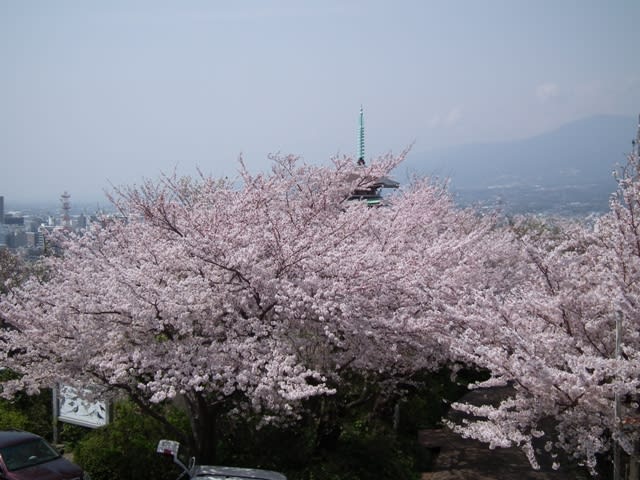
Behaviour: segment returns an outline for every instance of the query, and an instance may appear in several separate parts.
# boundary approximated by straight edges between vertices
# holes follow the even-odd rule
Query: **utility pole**
[[[618,310],[616,313],[615,338],[615,356],[616,360],[620,360],[621,340],[621,324],[622,312]],[[613,480],[621,480],[621,468],[620,449],[619,442],[614,439],[614,451]],[[614,389],[614,419],[615,429],[617,433],[620,433],[620,396],[617,388]]]
[[[628,480],[640,480],[640,459],[638,454],[640,449],[640,446],[637,439],[633,441],[633,450],[630,455],[629,462]],[[640,159],[640,114],[638,117],[638,125],[636,137],[632,142],[632,155],[636,157],[636,159]],[[624,423],[630,422],[630,428],[640,428],[640,423],[637,416],[634,418],[626,418]],[[622,316],[621,311],[619,313],[620,319]]]

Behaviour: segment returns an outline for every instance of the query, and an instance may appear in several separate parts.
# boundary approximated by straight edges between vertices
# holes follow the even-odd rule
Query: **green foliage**
[[[428,461],[423,458],[429,453],[418,448],[415,435],[400,438],[386,422],[369,418],[366,410],[362,409],[358,415],[353,415],[354,420],[341,424],[341,432],[332,448],[317,448],[315,426],[307,420],[285,427],[268,426],[256,429],[254,424],[237,421],[230,432],[225,435],[218,450],[220,464],[270,469],[284,472],[289,480],[342,480],[377,479],[412,480]]]
[[[487,378],[487,373],[474,370],[461,369],[454,374],[450,368],[444,368],[436,372],[423,372],[413,377],[415,387],[403,400],[401,404],[401,412],[399,430],[403,435],[416,435],[419,429],[434,428],[441,426],[441,421],[446,415],[450,408],[450,404],[456,401],[466,393],[470,383]]]
[[[226,465],[281,470],[286,467],[292,467],[297,468],[308,463],[309,459],[313,452],[313,431],[307,426],[298,423],[288,426],[277,426],[269,425],[259,428],[256,419],[232,419],[224,422],[221,426],[221,436],[217,450],[218,463]]]
[[[75,462],[89,472],[93,480],[137,480],[143,478],[152,478],[156,480],[173,480],[181,473],[177,467],[155,453],[158,440],[171,436],[160,422],[143,415],[131,402],[121,402],[116,405],[115,410],[114,421],[105,427],[91,431],[82,439],[78,441],[73,453]],[[186,418],[171,407],[166,406],[170,417],[181,428],[186,428]]]
[[[30,431],[49,439],[52,439],[52,399],[50,390],[47,390],[35,395],[18,394],[13,400],[0,399],[0,430],[7,430],[14,429]]]
[[[66,448],[72,450],[76,448],[77,444],[91,432],[90,428],[62,422],[58,422],[58,428],[59,440],[64,444]]]
[[[258,419],[244,418],[222,422],[218,458],[220,464],[272,469],[285,472],[290,480],[335,479],[355,480],[372,478],[401,480],[418,478],[418,472],[429,471],[433,461],[432,452],[418,445],[417,433],[420,428],[436,428],[452,402],[464,395],[468,383],[485,377],[483,373],[461,370],[454,376],[449,368],[436,372],[423,372],[415,376],[394,394],[384,394],[376,383],[356,375],[350,378],[350,389],[343,388],[339,395],[313,399],[308,402],[306,415],[296,423],[286,426],[258,426]],[[393,428],[393,410],[398,401],[400,406],[400,417],[397,432]]]
[[[289,480],[310,480],[314,479],[333,480],[362,480],[374,478],[378,479],[411,480],[419,477],[411,449],[391,432],[378,432],[373,435],[361,435],[356,431],[343,433],[338,442],[338,448],[332,452],[327,452],[323,455],[312,458],[307,467],[301,470],[287,472]]]
[[[377,479],[410,480],[418,478],[418,472],[429,471],[432,462],[431,453],[417,444],[417,430],[436,427],[447,412],[451,402],[457,400],[466,390],[466,384],[484,377],[482,372],[459,370],[454,379],[451,370],[444,369],[438,372],[423,372],[413,377],[393,395],[384,395],[374,381],[356,376],[350,379],[351,389],[343,389],[342,394],[310,401],[305,417],[289,425],[260,425],[258,417],[224,418],[219,425],[218,464],[270,469],[285,472],[290,480],[342,480]],[[154,453],[160,438],[174,438],[161,423],[141,413],[135,405],[126,401],[116,404],[113,422],[105,427],[93,430],[68,424],[60,424],[60,438],[74,454],[74,460],[91,474],[93,480],[123,480],[145,478],[173,480],[182,472],[175,465]],[[20,428],[51,438],[51,395],[48,391],[35,396],[18,395],[13,402],[0,399],[0,428]],[[189,429],[187,416],[177,408],[166,406],[162,412],[172,424],[185,432]],[[393,429],[393,410],[397,402],[401,406],[397,431]],[[5,378],[10,372],[0,372]],[[182,453],[188,453],[183,445]]]
[[[27,414],[19,410],[12,404],[5,400],[0,400],[0,430],[9,430],[14,429],[23,430],[27,430],[28,418]]]

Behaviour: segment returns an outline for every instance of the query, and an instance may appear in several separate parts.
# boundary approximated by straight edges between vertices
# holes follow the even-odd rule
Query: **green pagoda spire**
[[[640,157],[640,114],[638,117],[638,127],[636,139],[632,142],[634,148],[633,149],[633,154],[638,155],[636,156]]]
[[[362,104],[360,109],[359,124],[359,145],[358,164],[364,165],[365,161],[364,157],[365,155],[364,146],[365,148],[364,139],[364,116]]]

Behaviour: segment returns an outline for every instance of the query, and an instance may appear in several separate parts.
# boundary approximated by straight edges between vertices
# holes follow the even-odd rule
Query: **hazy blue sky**
[[[131,184],[163,172],[193,173],[198,166],[207,174],[235,176],[239,153],[252,169],[267,169],[269,152],[297,153],[310,162],[326,161],[332,154],[356,154],[358,111],[362,103],[366,114],[367,156],[400,150],[415,141],[414,153],[449,144],[516,139],[545,131],[572,120],[600,113],[635,115],[640,111],[640,0],[370,1],[274,1],[0,0],[0,192],[6,204],[31,199],[56,199],[67,189],[74,200],[99,199],[109,184]]]

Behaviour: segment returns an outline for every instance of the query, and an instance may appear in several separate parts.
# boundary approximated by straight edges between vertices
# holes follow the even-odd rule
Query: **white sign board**
[[[157,448],[157,453],[168,456],[177,457],[178,450],[180,445],[179,442],[164,439],[159,441]]]
[[[91,428],[96,428],[104,426],[109,422],[108,406],[106,402],[98,401],[88,402],[81,397],[77,389],[64,385],[60,385],[57,392],[57,420],[64,422]]]

